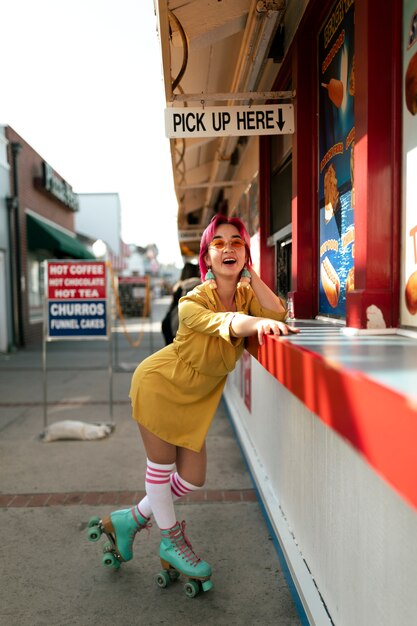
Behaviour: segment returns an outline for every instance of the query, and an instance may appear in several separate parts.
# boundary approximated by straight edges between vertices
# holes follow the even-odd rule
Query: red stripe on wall
[[[268,371],[327,425],[348,441],[389,484],[417,510],[417,405],[395,391],[381,385],[357,371],[342,369],[340,365],[294,344],[267,336],[259,351],[259,360]]]

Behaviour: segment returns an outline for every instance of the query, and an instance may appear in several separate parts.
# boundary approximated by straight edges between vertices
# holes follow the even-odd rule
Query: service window
[[[292,156],[291,152],[292,144],[292,135],[278,135],[271,138],[270,212],[270,230],[267,244],[275,248],[275,260],[276,278],[275,283],[276,293],[285,298],[292,289],[291,277],[292,273]]]

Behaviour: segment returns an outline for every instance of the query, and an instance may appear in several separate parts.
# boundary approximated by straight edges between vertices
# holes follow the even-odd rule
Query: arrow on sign
[[[281,132],[285,124],[285,122],[283,119],[283,113],[281,108],[279,108],[278,111],[278,121],[276,122],[278,127]]]

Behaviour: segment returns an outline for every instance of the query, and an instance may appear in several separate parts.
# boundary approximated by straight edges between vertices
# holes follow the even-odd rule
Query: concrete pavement
[[[135,364],[163,345],[159,324],[169,301],[162,299],[153,304],[153,323],[129,322],[129,335],[135,340],[144,329],[141,346],[130,347],[120,328],[114,341],[113,410],[114,431],[108,438],[97,441],[60,441],[44,444],[38,435],[43,429],[43,387],[41,347],[27,348],[11,355],[0,355],[0,519],[1,535],[0,624],[6,626],[149,624],[198,625],[261,625],[294,626],[300,623],[272,541],[258,505],[251,481],[230,425],[224,404],[220,405],[208,438],[208,475],[205,488],[177,506],[178,518],[187,520],[187,529],[195,550],[213,566],[213,590],[194,599],[187,599],[179,582],[161,591],[152,578],[160,567],[158,552],[159,533],[155,525],[137,537],[134,548],[135,558],[115,572],[106,570],[101,564],[102,538],[98,544],[86,540],[86,528],[89,517],[134,504],[143,494],[146,457],[134,422],[130,417],[128,394],[131,372]],[[94,423],[110,421],[109,409],[108,342],[53,342],[47,346],[48,375],[47,379],[48,423],[69,419]]]

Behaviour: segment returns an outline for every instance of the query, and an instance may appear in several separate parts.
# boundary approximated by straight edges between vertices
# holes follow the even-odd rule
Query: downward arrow
[[[282,109],[278,109],[278,121],[276,122],[278,127],[281,132],[285,124],[285,122],[283,119],[283,114]]]

